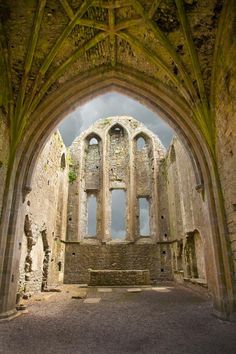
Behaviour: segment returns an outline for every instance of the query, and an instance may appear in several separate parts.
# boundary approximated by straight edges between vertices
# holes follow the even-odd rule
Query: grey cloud
[[[129,115],[142,122],[143,123],[160,138],[165,147],[168,147],[173,136],[173,130],[163,120],[159,118],[157,114],[153,112],[141,103],[121,94],[115,93],[109,93],[100,96],[79,107],[72,113],[60,124],[59,129],[64,141],[67,146],[71,145],[72,141],[83,131],[87,129],[92,123],[101,118],[118,115]]]

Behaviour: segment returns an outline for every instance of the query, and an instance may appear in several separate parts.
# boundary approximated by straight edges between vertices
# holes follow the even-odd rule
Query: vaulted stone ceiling
[[[8,113],[11,126],[11,137],[16,146],[30,121],[31,114],[45,97],[65,82],[80,74],[102,66],[106,70],[119,70],[124,67],[137,71],[145,78],[150,77],[171,89],[174,95],[179,95],[192,110],[194,120],[210,145],[214,142],[214,118],[209,110],[214,90],[214,50],[219,16],[222,10],[223,0],[115,0],[39,0],[0,0],[1,34],[1,50],[3,55],[0,60],[0,75],[4,84],[0,87],[2,109]]]

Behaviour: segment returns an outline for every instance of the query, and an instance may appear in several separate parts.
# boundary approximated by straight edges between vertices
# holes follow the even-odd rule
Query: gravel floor
[[[180,286],[176,287],[170,284],[165,287],[145,289],[135,292],[129,292],[124,288],[116,288],[102,292],[97,288],[81,289],[76,286],[64,286],[61,293],[48,293],[31,298],[28,302],[28,312],[11,321],[0,323],[0,353],[9,354],[66,353],[70,354],[79,353],[103,353],[148,353],[182,353],[191,354],[198,353],[227,354],[236,353],[236,323],[222,321],[211,315],[211,303],[204,297]],[[72,296],[84,296],[87,290],[87,301],[91,298],[99,298],[97,303],[84,303],[84,299],[72,299]]]

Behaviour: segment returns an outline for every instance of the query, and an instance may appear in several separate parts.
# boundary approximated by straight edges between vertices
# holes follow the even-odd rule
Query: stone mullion
[[[104,242],[108,241],[110,239],[109,230],[108,206],[108,202],[109,188],[110,185],[109,180],[109,161],[107,158],[108,153],[109,155],[107,140],[107,136],[108,134],[106,133],[103,138],[103,147],[102,152],[103,150],[102,159],[102,204],[102,218],[101,216],[102,222],[102,230],[101,241]]]
[[[76,231],[77,229],[77,235],[76,239],[77,241],[81,241],[84,239],[85,235],[84,230],[84,226],[82,222],[83,219],[82,214],[83,216],[82,209],[87,207],[83,202],[82,194],[86,193],[85,190],[85,151],[84,153],[85,146],[83,141],[81,144],[81,152],[79,158],[79,173],[77,178],[78,178],[78,206],[77,221],[76,219],[77,226]],[[88,217],[88,212],[87,214],[87,219]],[[86,221],[87,222],[88,218]]]
[[[100,171],[99,176],[100,182],[99,187],[97,190],[96,196],[97,204],[96,221],[97,225],[96,226],[97,234],[96,236],[98,241],[103,241],[104,232],[103,227],[103,216],[104,218],[103,211],[103,193],[105,185],[104,184],[104,173],[103,168],[104,160],[103,162],[104,150],[104,145],[103,140],[100,140],[98,144],[98,150],[100,157],[99,164],[100,162]]]
[[[135,218],[136,212],[135,214],[136,206],[136,196],[135,179],[134,181],[135,177],[134,167],[135,169],[134,162],[135,164],[134,154],[133,139],[128,139],[130,140],[129,144],[130,158],[130,169],[128,193],[127,192],[128,198],[128,216],[126,216],[126,219],[128,223],[128,230],[127,241],[135,241],[136,237],[135,232]]]

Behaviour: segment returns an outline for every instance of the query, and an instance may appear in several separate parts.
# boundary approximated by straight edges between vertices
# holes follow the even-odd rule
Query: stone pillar
[[[102,196],[101,201],[102,199],[102,206],[101,204],[102,210],[102,234],[101,241],[107,242],[110,239],[109,222],[108,195],[109,197],[109,174],[108,167],[109,169],[108,153],[108,149],[109,145],[107,142],[107,136],[108,136],[107,132],[106,132],[103,137],[103,143],[102,168]]]
[[[84,151],[85,147],[85,144],[84,139],[81,143],[81,149],[79,159],[79,164],[78,185],[78,191],[77,189],[78,196],[79,197],[75,199],[79,202],[77,203],[78,210],[75,221],[77,225],[76,228],[77,235],[76,236],[76,241],[80,241],[84,239],[85,235],[86,225],[87,219],[86,221],[85,215],[87,215],[87,203],[87,199],[85,189],[85,155]]]
[[[128,191],[127,195],[128,211],[128,215],[126,219],[128,223],[128,234],[126,238],[127,241],[135,241],[136,235],[135,228],[136,220],[135,222],[136,214],[136,192],[134,176],[135,176],[134,169],[134,140],[130,138],[129,139],[130,163],[129,176],[129,185],[127,189]]]

